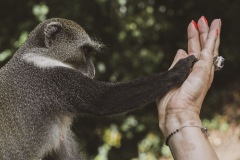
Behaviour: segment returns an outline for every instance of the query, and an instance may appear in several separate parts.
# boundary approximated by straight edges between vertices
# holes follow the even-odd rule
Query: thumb
[[[171,65],[169,69],[170,70],[179,60],[187,57],[188,55],[184,50],[180,49],[179,49],[176,54],[172,64]]]

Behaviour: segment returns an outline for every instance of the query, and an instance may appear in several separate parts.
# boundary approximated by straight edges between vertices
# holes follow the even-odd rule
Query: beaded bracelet
[[[169,145],[169,141],[171,137],[183,129],[183,128],[188,127],[195,127],[200,128],[203,134],[207,137],[209,136],[208,129],[204,127],[196,126],[183,126],[177,129],[173,132],[167,136],[165,144],[168,146]]]

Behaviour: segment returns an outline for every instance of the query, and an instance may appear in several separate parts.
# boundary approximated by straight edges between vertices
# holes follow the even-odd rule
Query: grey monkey
[[[81,160],[83,159],[78,149],[78,145],[70,128],[74,118],[82,114],[89,114],[103,116],[117,114],[134,110],[154,100],[155,98],[164,96],[167,92],[173,88],[181,85],[188,75],[191,68],[196,60],[193,55],[179,61],[171,70],[164,72],[124,82],[119,82],[115,83],[98,81],[93,79],[95,72],[94,66],[89,57],[90,54],[100,49],[101,45],[95,41],[91,40],[87,33],[76,23],[65,19],[54,18],[45,21],[37,26],[30,34],[28,39],[19,49],[5,66],[0,69],[0,159],[5,160],[34,160],[38,159],[49,160]]]

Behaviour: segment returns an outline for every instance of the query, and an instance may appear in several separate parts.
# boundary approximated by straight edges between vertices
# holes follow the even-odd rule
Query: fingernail
[[[205,17],[205,16],[200,17],[203,18],[203,19],[208,26],[208,22],[206,18]]]
[[[193,19],[191,22],[194,26],[197,31],[198,29],[198,27],[195,21]]]
[[[217,28],[216,30],[216,34],[218,37],[219,32],[218,34],[219,30]]]

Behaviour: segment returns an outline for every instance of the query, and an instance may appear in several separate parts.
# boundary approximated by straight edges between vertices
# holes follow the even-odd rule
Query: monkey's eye
[[[93,53],[94,55],[95,50],[93,46],[87,44],[85,45],[84,45],[81,47],[84,54],[88,59]]]

